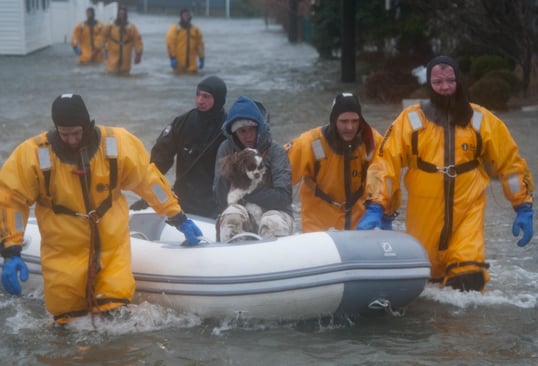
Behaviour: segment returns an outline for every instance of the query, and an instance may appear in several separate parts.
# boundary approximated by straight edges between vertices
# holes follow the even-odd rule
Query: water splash
[[[470,308],[494,306],[505,305],[509,305],[525,309],[531,309],[537,306],[537,297],[535,293],[529,293],[521,292],[517,294],[510,293],[504,290],[495,289],[489,290],[484,293],[474,291],[468,292],[462,292],[448,287],[442,288],[440,286],[428,285],[419,297],[431,300],[439,303],[452,305],[463,309]]]

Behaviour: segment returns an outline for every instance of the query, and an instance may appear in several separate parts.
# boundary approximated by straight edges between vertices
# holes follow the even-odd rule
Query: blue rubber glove
[[[2,275],[1,279],[3,288],[9,293],[13,295],[20,295],[22,290],[21,286],[18,279],[20,275],[20,280],[24,282],[28,280],[29,274],[28,268],[20,256],[14,256],[5,259],[3,266]]]
[[[205,60],[204,58],[199,58],[199,63],[198,67],[200,70],[204,68]]]
[[[73,50],[76,55],[81,55],[81,51],[79,46],[73,46]]]
[[[512,232],[514,236],[518,237],[521,229],[523,230],[523,236],[517,243],[518,246],[522,247],[529,243],[533,235],[533,209],[531,203],[526,203],[515,208],[516,213],[516,217],[513,223]]]
[[[378,204],[370,204],[366,206],[366,210],[364,215],[360,220],[356,228],[358,230],[370,230],[376,228],[382,228],[383,214],[384,210],[382,206]]]
[[[179,231],[180,231],[185,235],[187,242],[187,244],[193,246],[197,245],[200,241],[199,237],[203,236],[202,232],[201,231],[193,221],[189,219],[187,219],[177,227]]]
[[[174,69],[178,67],[178,65],[177,61],[175,57],[170,57],[170,64],[171,68],[175,68]]]
[[[103,51],[103,56],[105,60],[108,58],[108,52],[105,48]]]

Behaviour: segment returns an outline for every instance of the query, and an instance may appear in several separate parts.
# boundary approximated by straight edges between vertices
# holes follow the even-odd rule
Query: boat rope
[[[98,220],[94,220],[92,217],[89,217],[90,231],[91,240],[90,241],[88,264],[87,284],[86,287],[86,296],[87,306],[91,316],[91,321],[94,328],[95,328],[94,311],[93,313],[92,309],[99,309],[99,305],[96,298],[95,291],[95,285],[97,276],[97,272],[99,271],[98,255],[96,255],[96,247],[98,244],[98,240],[97,224]]]
[[[387,313],[393,316],[397,317],[404,316],[407,309],[403,308],[397,309],[393,309],[390,301],[386,299],[376,299],[368,305],[368,308],[374,310],[383,310]]]

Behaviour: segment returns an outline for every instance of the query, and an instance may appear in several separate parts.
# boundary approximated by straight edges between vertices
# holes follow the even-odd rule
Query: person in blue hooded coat
[[[232,105],[222,129],[226,139],[219,147],[216,160],[213,190],[220,214],[217,220],[217,237],[222,241],[227,241],[237,234],[247,230],[253,220],[246,207],[249,203],[261,207],[262,215],[257,226],[257,234],[264,238],[270,238],[291,235],[294,231],[294,222],[292,214],[292,200],[291,167],[287,154],[282,145],[273,141],[268,123],[270,117],[262,104],[244,96],[240,96]],[[230,189],[230,183],[222,174],[220,164],[223,158],[246,148],[256,149],[262,157],[270,181],[263,185],[244,197],[240,204],[234,203],[228,205],[228,193]]]

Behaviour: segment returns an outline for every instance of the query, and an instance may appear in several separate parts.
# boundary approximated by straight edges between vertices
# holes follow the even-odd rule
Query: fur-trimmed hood
[[[222,127],[223,132],[229,141],[231,141],[238,151],[243,149],[243,148],[235,137],[231,130],[233,122],[240,119],[245,119],[254,121],[257,125],[257,136],[256,149],[261,152],[263,152],[270,145],[272,140],[269,127],[267,123],[268,116],[263,105],[245,96],[240,96],[233,104],[228,112],[227,118]]]

